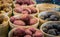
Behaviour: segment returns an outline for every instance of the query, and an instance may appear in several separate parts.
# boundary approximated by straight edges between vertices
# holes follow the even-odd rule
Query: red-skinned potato
[[[36,7],[29,7],[32,13],[36,13],[38,11],[34,8]]]
[[[33,33],[37,32],[36,31],[36,29],[32,27],[28,29]]]
[[[32,36],[35,37],[43,37],[42,33],[40,31],[36,31],[34,35]]]
[[[22,14],[28,14],[28,11],[22,11]]]
[[[32,35],[32,32],[30,30],[26,29],[25,33],[27,34],[25,35]]]
[[[23,37],[33,37],[30,35],[26,35]]]
[[[28,14],[31,14],[31,10],[29,8],[25,8],[24,11],[28,11]]]
[[[21,36],[25,35],[25,30],[23,28],[19,28],[17,29],[13,32],[13,36]]]
[[[20,6],[19,4],[15,4],[15,8],[17,7],[21,7]]]
[[[24,26],[25,26],[25,23],[21,20],[15,20],[14,23],[15,25]]]
[[[11,22],[14,22],[15,18],[12,16],[10,19]]]
[[[25,14],[23,15],[22,16],[21,14],[20,19],[24,21],[28,21],[29,19],[29,14]]]
[[[18,13],[21,13],[23,10],[24,9],[20,7],[16,7],[15,9],[14,7],[14,11]]]
[[[30,4],[34,4],[34,2],[32,1],[30,1]]]
[[[37,18],[34,18],[30,19],[30,25],[36,24],[37,22]]]

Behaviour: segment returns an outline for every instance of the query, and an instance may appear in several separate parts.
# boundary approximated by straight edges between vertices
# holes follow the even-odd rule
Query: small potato
[[[30,1],[30,4],[36,4],[32,1]]]
[[[22,11],[23,14],[28,14],[28,11]]]
[[[29,19],[29,14],[24,14],[20,16],[20,19],[24,21],[28,21]]]
[[[30,35],[26,35],[23,37],[33,37]]]
[[[11,22],[14,22],[15,20],[16,19],[12,16],[10,19]]]
[[[29,30],[33,33],[37,32],[36,31],[36,29],[32,27],[30,27]]]
[[[14,23],[15,25],[24,26],[25,26],[25,23],[23,21],[19,20],[15,20]]]
[[[36,18],[32,18],[31,20],[30,18],[30,25],[36,24],[37,23],[37,19]]]
[[[32,35],[32,32],[30,30],[26,29],[25,33],[27,34],[25,35]]]
[[[25,8],[24,11],[28,11],[28,14],[31,14],[31,10],[29,8]]]
[[[35,37],[42,37],[43,35],[40,31],[36,31],[34,35],[32,36]]]
[[[19,4],[15,4],[15,7],[20,7],[20,5]]]
[[[30,7],[30,11],[31,9],[32,14],[37,12],[38,11],[34,8],[36,7]]]
[[[24,10],[23,9],[19,7],[15,7],[17,8],[14,8],[14,11],[18,13],[20,13]]]
[[[21,28],[16,29],[13,33],[13,36],[21,36],[25,35],[25,29]]]

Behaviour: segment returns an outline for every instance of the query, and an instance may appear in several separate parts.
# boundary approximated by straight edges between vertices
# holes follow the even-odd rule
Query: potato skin
[[[23,37],[33,37],[30,35],[26,35]]]
[[[28,14],[28,11],[22,11],[22,14]]]
[[[25,26],[25,23],[21,20],[15,20],[14,23],[15,25],[24,26]]]
[[[23,28],[19,28],[17,29],[13,32],[13,36],[21,36],[25,35],[25,30]]]
[[[33,36],[36,37],[42,37],[42,35],[43,37],[42,32],[38,31],[37,30]]]
[[[28,29],[33,33],[37,32],[36,31],[36,29],[32,27]]]
[[[20,19],[24,21],[28,21],[29,19],[29,14],[23,14],[25,15],[21,15]]]
[[[35,7],[29,7],[30,11],[31,9],[31,14],[36,13],[37,13],[37,11]]]
[[[28,14],[31,14],[31,11],[28,7],[23,10],[24,11],[28,11]]]
[[[25,35],[32,35],[32,32],[30,30],[26,29],[25,33],[27,34]]]
[[[20,7],[16,7],[15,9],[14,7],[14,11],[18,13],[21,13],[23,10],[24,9]]]
[[[36,24],[37,23],[37,19],[33,18],[31,19],[30,20],[30,25]]]
[[[18,36],[23,37],[43,37],[43,35],[41,31],[36,29],[32,27],[25,29],[27,28],[24,28],[20,27],[22,28],[17,28],[13,33],[13,37],[20,37]],[[32,29],[35,30],[34,33],[31,31]]]
[[[35,4],[33,1],[29,0],[16,0],[16,4],[17,3],[21,5],[25,5],[23,4],[28,5]]]
[[[12,16],[10,19],[11,22],[14,22],[15,20],[16,19]]]

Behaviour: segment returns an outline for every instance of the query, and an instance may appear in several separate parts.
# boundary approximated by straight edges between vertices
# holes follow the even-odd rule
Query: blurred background
[[[49,3],[56,4],[60,5],[60,0],[34,0],[38,3],[36,4],[43,3]]]

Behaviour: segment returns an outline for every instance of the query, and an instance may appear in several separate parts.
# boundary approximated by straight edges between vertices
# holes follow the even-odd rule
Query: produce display
[[[27,14],[20,14],[22,15],[17,15],[13,16],[10,18],[10,22],[9,22],[11,27],[14,28],[15,27],[20,26],[27,27],[31,26],[36,27],[38,26],[39,22],[38,18],[37,18],[33,16],[31,16]],[[14,27],[12,27],[12,26],[13,26]]]
[[[41,23],[44,23],[48,21],[60,21],[60,13],[55,11],[42,11],[44,12],[40,12],[38,15],[39,19]]]
[[[0,0],[0,37],[60,37],[60,5],[48,3],[43,3],[37,4],[36,0]]]
[[[34,4],[36,3],[32,0],[16,0],[15,3],[21,5],[29,5]]]
[[[35,28],[31,27],[27,28],[18,27],[13,29],[9,32],[9,37],[43,37],[43,35],[41,31]]]
[[[58,21],[59,22],[53,21],[55,22],[51,21],[49,22],[47,22],[43,24],[40,28],[40,30],[44,33],[46,37],[60,37],[60,22]]]
[[[12,12],[12,9],[11,7],[12,3],[11,5],[8,3],[6,3],[10,1],[9,0],[7,1],[4,0],[0,1],[0,13],[3,14],[10,16],[11,16]],[[11,0],[10,2],[12,2]]]

